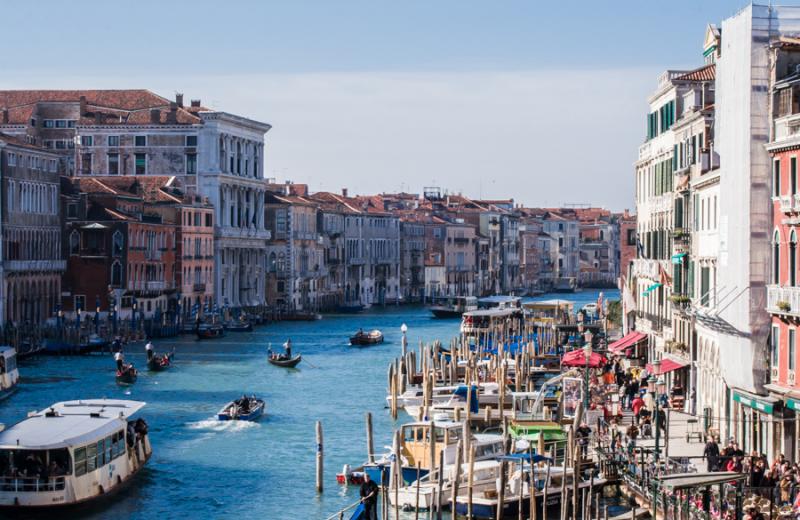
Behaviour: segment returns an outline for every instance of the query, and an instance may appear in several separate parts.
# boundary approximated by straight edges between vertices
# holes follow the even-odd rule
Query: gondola
[[[147,362],[148,370],[153,371],[162,371],[168,369],[171,365],[171,361],[174,355],[175,354],[168,354],[160,355],[154,354]]]
[[[232,321],[225,324],[224,328],[228,331],[233,332],[252,332],[253,328],[252,324],[248,321]]]
[[[138,372],[135,367],[131,364],[124,365],[122,370],[118,370],[116,373],[116,382],[119,384],[133,384],[137,380]]]
[[[354,346],[364,346],[382,343],[384,339],[382,332],[376,329],[369,332],[363,332],[361,331],[350,337],[350,344]]]
[[[195,332],[199,340],[200,339],[207,339],[220,337],[224,336],[224,329],[221,325],[217,324],[201,324],[196,328]]]
[[[265,409],[265,405],[264,401],[253,396],[244,396],[241,398],[233,401],[224,406],[218,414],[218,420],[223,421],[233,420],[250,421],[254,421],[261,417]]]
[[[285,356],[272,356],[268,357],[269,363],[273,365],[282,367],[293,368],[299,364],[303,358],[299,354],[293,357],[289,358]]]

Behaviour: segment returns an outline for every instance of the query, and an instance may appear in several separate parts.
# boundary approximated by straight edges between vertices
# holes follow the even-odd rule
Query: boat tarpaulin
[[[682,361],[676,360],[670,358],[666,358],[661,361],[659,369],[660,373],[656,375],[664,374],[684,367],[688,365],[688,363]],[[647,364],[646,367],[648,372],[655,375],[655,367],[651,364]]]
[[[480,413],[477,391],[477,386],[472,385],[470,389],[471,393],[471,400],[470,413]],[[462,397],[467,400],[467,385],[461,385],[454,391],[453,395],[460,397]]]
[[[554,461],[550,458],[534,453],[532,457],[529,453],[514,453],[498,457],[498,460],[517,461],[521,461],[528,462],[533,461],[533,463],[546,462],[550,462]]]
[[[619,340],[613,342],[608,346],[608,350],[616,354],[622,354],[636,346],[638,343],[647,339],[647,335],[641,332],[636,331],[632,331]]]
[[[583,349],[575,349],[565,354],[562,358],[561,362],[562,366],[579,367],[586,367],[587,365],[592,368],[597,368],[604,365],[607,361],[604,356],[596,352],[592,352],[589,357],[588,362]]]
[[[364,518],[365,518],[365,507],[363,503],[361,503],[356,508],[350,518],[350,520],[360,520]]]

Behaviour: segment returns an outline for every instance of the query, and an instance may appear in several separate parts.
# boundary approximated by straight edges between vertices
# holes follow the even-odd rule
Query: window
[[[772,283],[777,286],[780,282],[780,274],[779,270],[780,266],[780,240],[779,233],[776,229],[773,236],[773,254],[772,279]]]
[[[108,171],[108,175],[119,175],[119,153],[107,153]]]
[[[142,175],[146,174],[146,163],[147,155],[143,153],[136,153],[135,156],[135,175]]]
[[[74,298],[74,308],[76,311],[79,310],[84,310],[85,308],[85,295],[75,295]]]
[[[186,174],[191,175],[195,175],[197,172],[197,154],[193,153],[188,153],[185,155],[186,169]]]
[[[795,341],[796,329],[790,328],[788,332],[788,368],[791,372],[795,370],[796,354],[796,346]]]
[[[107,145],[110,147],[118,147],[120,144],[120,137],[118,136],[108,136],[107,139]]]
[[[205,216],[205,227],[212,227],[212,214],[210,213],[206,213]]]
[[[113,256],[118,257],[122,256],[123,251],[124,247],[124,239],[122,233],[119,231],[115,231],[113,235],[112,243],[112,250]]]
[[[84,175],[89,175],[92,171],[92,153],[84,153],[80,155],[81,161],[80,173]]]
[[[73,219],[77,218],[78,215],[77,204],[73,203],[69,203],[67,206],[67,217]]]
[[[8,165],[11,166],[16,166],[17,162],[16,158],[17,158],[16,154],[14,153],[9,153],[8,156]]]
[[[788,280],[789,286],[796,286],[796,272],[797,268],[796,261],[797,239],[796,234],[793,229],[790,236],[789,250],[788,275]]]
[[[147,146],[147,136],[143,135],[136,135],[134,139],[134,145],[137,147],[142,147]]]
[[[195,135],[188,135],[190,136],[186,136],[185,146],[189,147],[196,147],[197,145],[197,136]]]
[[[67,122],[68,124],[67,120],[56,120],[55,123],[55,127],[58,128],[65,128],[68,126]]]
[[[88,147],[94,146],[93,145],[93,136],[81,136],[80,140],[81,144],[81,146]]]
[[[790,177],[791,195],[793,196],[797,194],[797,157],[790,157]]]
[[[115,287],[120,287],[122,284],[122,266],[119,261],[115,261],[112,266],[111,273],[111,285]]]
[[[780,160],[775,160],[773,164],[773,197],[779,197],[781,192],[780,187]]]
[[[772,330],[770,346],[771,350],[771,356],[773,368],[777,368],[779,364],[780,333],[780,326],[773,326]]]
[[[70,236],[69,241],[70,255],[78,255],[80,251],[80,236],[78,230],[73,230]]]

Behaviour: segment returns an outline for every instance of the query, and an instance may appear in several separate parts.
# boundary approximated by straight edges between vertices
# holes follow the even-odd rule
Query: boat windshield
[[[0,491],[54,491],[64,489],[64,477],[72,472],[71,459],[67,447],[58,449],[44,450],[8,449],[0,450]]]
[[[17,369],[16,355],[12,355],[8,357],[0,356],[0,375],[12,372]]]

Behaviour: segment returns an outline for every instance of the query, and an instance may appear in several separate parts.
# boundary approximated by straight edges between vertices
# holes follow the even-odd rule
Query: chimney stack
[[[9,115],[8,110],[7,108],[3,108],[2,113],[2,118],[0,121],[2,121],[2,124],[8,124],[9,120]]]
[[[177,103],[171,101],[170,106],[170,110],[167,115],[167,123],[172,124],[176,124],[177,122],[177,107],[178,107]]]
[[[191,102],[191,107],[194,107],[199,108],[201,105],[201,100],[199,99],[192,99]]]
[[[86,96],[82,95],[80,96],[79,105],[79,113],[80,117],[82,117],[86,114],[87,108],[87,103]]]
[[[157,124],[160,123],[160,113],[161,113],[160,109],[154,108],[153,107],[150,111],[150,119],[151,123]]]
[[[177,106],[183,108],[183,93],[176,93],[175,98]]]
[[[348,197],[348,190],[347,188],[343,188],[342,191],[342,196],[344,197]]]

